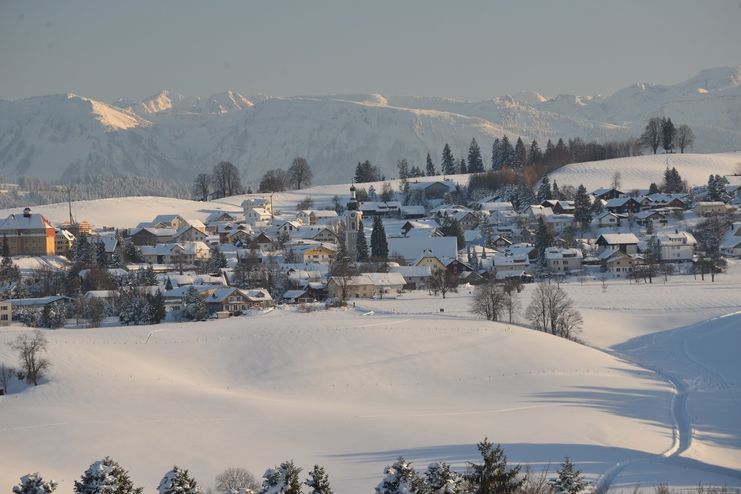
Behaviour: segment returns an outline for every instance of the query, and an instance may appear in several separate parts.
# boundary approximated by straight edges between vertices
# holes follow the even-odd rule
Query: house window
[[[0,316],[0,320],[6,321],[8,320],[8,316],[7,314],[3,314],[1,315]]]

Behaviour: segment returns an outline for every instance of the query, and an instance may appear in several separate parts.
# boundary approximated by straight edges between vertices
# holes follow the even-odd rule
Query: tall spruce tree
[[[552,199],[557,200],[562,200],[563,198],[559,188],[556,180],[553,181],[552,189],[552,193],[551,195]]]
[[[666,153],[672,152],[675,143],[675,139],[677,131],[675,127],[670,118],[664,118],[661,122],[661,140],[662,146]]]
[[[532,140],[528,154],[527,164],[531,165],[535,165],[541,163],[543,159],[542,153],[536,140]]]
[[[574,219],[584,227],[588,227],[592,220],[592,205],[586,190],[583,184],[580,184],[577,188],[574,198]]]
[[[545,250],[553,244],[554,236],[552,231],[549,225],[545,223],[542,216],[539,216],[537,222],[535,237],[535,250],[540,261],[542,264],[544,261]]]
[[[375,216],[373,220],[373,227],[371,237],[371,254],[374,260],[378,260],[385,261],[388,257],[388,244],[383,223],[380,216]]]
[[[458,173],[462,174],[466,174],[471,172],[467,166],[465,158],[461,158],[460,161],[458,168]]]
[[[323,467],[319,465],[315,465],[309,473],[309,477],[305,483],[309,488],[310,490],[307,494],[333,494],[330,484],[328,476]]]
[[[141,494],[142,488],[134,487],[133,483],[130,478],[128,472],[109,456],[103,459],[95,462],[83,473],[80,480],[74,482],[74,487],[73,489],[75,494]]]
[[[500,445],[494,446],[486,439],[477,445],[482,458],[482,463],[469,463],[470,468],[465,477],[471,487],[471,494],[515,494],[524,483],[525,479],[520,473],[521,467],[517,465],[511,468],[507,468],[507,459]]]
[[[515,159],[515,152],[513,147],[507,135],[504,135],[501,142],[500,147],[501,162],[503,167],[513,168]]]
[[[537,201],[541,202],[552,199],[552,191],[550,181],[546,175],[542,180],[537,193]]]
[[[429,153],[427,153],[426,160],[426,172],[427,176],[433,176],[438,175],[433,162]]]
[[[453,155],[447,142],[444,146],[442,153],[441,165],[442,173],[449,175],[456,173],[456,163]]]
[[[358,226],[358,232],[356,245],[356,249],[357,255],[356,260],[359,262],[366,262],[369,260],[369,256],[367,240],[365,235],[363,221],[361,220]]]
[[[514,168],[518,170],[522,170],[527,162],[527,150],[521,138],[522,137],[518,137],[515,148],[514,163]]]
[[[495,138],[494,142],[492,146],[491,166],[492,170],[497,171],[501,169],[503,165],[503,162],[501,148],[501,143],[499,138]]]
[[[478,144],[475,138],[473,138],[469,147],[468,156],[468,173],[480,173],[484,171],[484,167],[481,152]]]

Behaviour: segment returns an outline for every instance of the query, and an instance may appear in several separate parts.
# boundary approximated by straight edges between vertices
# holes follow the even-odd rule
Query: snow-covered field
[[[741,171],[741,151],[732,153],[702,154],[653,154],[641,156],[572,164],[559,169],[549,175],[551,181],[557,181],[559,185],[571,185],[575,187],[582,183],[589,191],[602,187],[609,187],[613,176],[618,171],[621,175],[621,187],[623,191],[648,189],[651,181],[661,185],[666,167],[676,167],[682,177],[690,186],[706,184],[710,174],[730,175]]]
[[[309,313],[281,310],[222,321],[142,327],[47,331],[53,365],[49,383],[0,398],[0,485],[7,489],[23,473],[38,470],[61,481],[60,492],[71,492],[72,481],[95,459],[109,454],[129,468],[136,482],[150,491],[173,462],[188,467],[206,486],[224,467],[238,465],[256,472],[290,457],[305,467],[324,463],[338,492],[370,492],[382,475],[382,468],[402,453],[420,467],[440,458],[461,467],[476,456],[474,443],[485,436],[503,444],[510,459],[540,468],[557,464],[567,454],[594,480],[624,488],[666,481],[674,485],[694,486],[698,481],[741,487],[741,364],[737,355],[741,340],[741,265],[735,264],[714,283],[678,276],[649,285],[612,281],[603,293],[600,281],[564,284],[585,317],[584,346],[518,326],[475,320],[468,312],[470,298],[466,289],[444,300],[416,291],[396,299],[358,300],[354,308]],[[0,360],[12,357],[5,344],[26,328],[0,329]],[[531,286],[522,295],[526,304]]]

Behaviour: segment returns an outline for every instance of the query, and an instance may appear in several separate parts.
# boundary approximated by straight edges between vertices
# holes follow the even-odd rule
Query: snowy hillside
[[[647,189],[652,181],[661,185],[666,167],[676,167],[683,179],[687,180],[688,185],[705,185],[710,174],[730,175],[741,171],[741,152],[734,153],[704,154],[667,154],[648,155],[582,163],[571,164],[557,170],[549,175],[551,181],[555,180],[560,185],[574,185],[584,184],[588,191],[608,186],[617,171],[621,174],[622,190],[629,191],[635,189]]]
[[[448,141],[457,157],[464,156],[471,138],[478,139],[486,159],[493,138],[502,134],[540,140],[577,137],[602,141],[639,135],[649,116],[670,115],[676,123],[690,124],[697,137],[695,152],[735,151],[741,148],[741,68],[709,69],[684,82],[668,86],[634,84],[608,97],[562,95],[551,98],[530,91],[479,102],[469,102],[440,98],[388,96],[373,94],[280,98],[245,96],[233,90],[207,97],[185,96],[166,90],[140,101],[121,99],[111,105],[72,95],[45,96],[16,101],[0,101],[0,173],[11,181],[24,174],[53,180],[95,174],[129,175],[136,174],[188,180],[196,173],[208,169],[220,160],[230,160],[240,168],[246,181],[255,183],[267,169],[288,166],[295,156],[305,156],[314,169],[316,184],[348,181],[358,160],[370,159],[389,177],[396,175],[395,164],[402,157],[420,165],[428,151],[437,163],[443,144]]]
[[[173,463],[185,466],[206,486],[226,466],[242,465],[259,474],[267,467],[289,457],[301,465],[325,464],[337,492],[371,492],[385,466],[403,454],[421,469],[432,460],[445,460],[460,468],[476,456],[474,444],[485,435],[503,444],[510,460],[542,468],[569,455],[591,480],[624,489],[666,481],[675,486],[693,486],[699,482],[741,487],[741,430],[737,419],[741,368],[734,352],[741,343],[741,314],[718,318],[741,305],[741,267],[735,264],[713,284],[685,277],[651,285],[612,280],[604,293],[597,281],[564,285],[585,315],[584,338],[612,354],[523,328],[471,319],[467,289],[444,300],[415,291],[393,299],[358,301],[356,310],[303,313],[281,310],[220,321],[135,327],[47,331],[52,369],[49,382],[1,398],[0,485],[9,486],[22,473],[39,470],[61,482],[59,493],[71,493],[72,481],[96,458],[111,454],[130,470],[136,483],[150,490]],[[0,328],[0,358],[10,358],[6,344],[25,328]]]

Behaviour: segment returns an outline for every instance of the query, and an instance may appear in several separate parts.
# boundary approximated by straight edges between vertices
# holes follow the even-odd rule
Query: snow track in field
[[[665,451],[657,455],[649,455],[626,459],[617,463],[603,473],[595,485],[596,492],[603,493],[608,492],[620,474],[627,469],[642,464],[655,463],[675,464],[681,468],[686,462],[685,454],[692,446],[695,433],[691,416],[688,410],[688,400],[693,397],[693,392],[705,390],[720,391],[727,395],[734,403],[739,416],[741,416],[741,401],[734,383],[716,369],[692,355],[687,347],[700,338],[704,339],[723,336],[719,334],[729,331],[741,332],[741,313],[735,313],[703,322],[688,327],[639,338],[634,342],[623,345],[624,349],[609,352],[633,364],[651,371],[670,384],[676,390],[672,402],[672,414],[674,422],[674,428],[672,445]],[[724,475],[741,480],[741,470],[699,462],[694,462],[691,467],[715,475]],[[669,352],[662,359],[667,362],[657,364],[651,363],[656,355],[665,351]],[[718,322],[725,323],[717,327]]]

